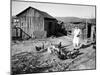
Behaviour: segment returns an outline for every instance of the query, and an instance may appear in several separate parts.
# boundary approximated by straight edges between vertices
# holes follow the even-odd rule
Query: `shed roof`
[[[30,9],[33,9],[41,13],[43,16],[45,18],[56,19],[47,13],[43,11],[37,9],[29,6],[29,7],[24,10],[15,16],[19,16],[25,12]]]

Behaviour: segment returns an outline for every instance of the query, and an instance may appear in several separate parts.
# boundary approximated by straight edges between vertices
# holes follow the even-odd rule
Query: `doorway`
[[[86,27],[88,27],[87,38],[90,38],[91,36],[91,24],[90,24]]]
[[[51,36],[52,32],[52,22],[48,22],[48,37]]]

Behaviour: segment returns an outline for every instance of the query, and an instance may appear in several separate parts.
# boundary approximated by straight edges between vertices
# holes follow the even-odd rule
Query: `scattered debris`
[[[21,52],[15,52],[17,53],[12,54],[11,62],[12,64],[12,73],[13,75],[16,74],[24,74],[31,73],[48,72],[65,71],[73,70],[86,69],[95,69],[95,62],[91,62],[89,61],[94,61],[95,59],[95,48],[92,47],[96,45],[94,44],[88,44],[83,46],[78,50],[73,50],[72,46],[69,40],[69,46],[68,44],[68,40],[67,42],[67,46],[63,43],[67,41],[65,41],[57,43],[55,42],[52,43],[52,41],[51,39],[49,43],[49,39],[46,43],[42,40],[39,41],[37,39],[37,42],[31,41],[32,42],[27,41],[23,43],[21,41],[22,45],[19,46],[20,43],[15,45],[13,45],[12,49],[18,49],[15,51],[18,51],[19,48]],[[63,39],[66,40],[65,36]],[[88,65],[91,63],[93,65]],[[23,50],[21,51],[21,49],[25,49]],[[55,41],[53,40],[57,38],[55,38],[52,40]],[[62,39],[61,36],[60,39]],[[41,45],[40,43],[42,41]],[[48,49],[49,47],[49,51]],[[21,47],[23,48],[20,48]],[[25,50],[26,49],[28,50]]]

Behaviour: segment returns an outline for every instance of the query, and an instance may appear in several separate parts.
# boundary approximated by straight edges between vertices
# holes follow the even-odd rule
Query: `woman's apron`
[[[80,42],[80,29],[75,29],[74,33],[73,44],[74,48],[77,49],[79,48]]]

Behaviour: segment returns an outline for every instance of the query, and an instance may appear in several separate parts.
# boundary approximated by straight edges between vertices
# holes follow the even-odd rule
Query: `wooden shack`
[[[25,38],[26,36],[27,33],[30,37],[31,35],[31,38],[42,38],[47,37],[53,35],[56,29],[56,26],[57,20],[53,17],[47,13],[39,10],[35,8],[31,7],[29,7],[23,11],[15,16],[18,18],[19,22],[18,22],[16,27],[19,27],[24,33],[23,34],[17,33],[20,34],[21,37],[19,38]],[[26,34],[24,34],[25,32]]]
[[[77,27],[81,29],[82,33],[82,37],[83,41],[85,39],[95,40],[96,38],[96,22],[94,22],[90,20],[83,22],[72,22],[65,24],[67,33],[69,32],[71,34],[73,31],[75,27]]]

